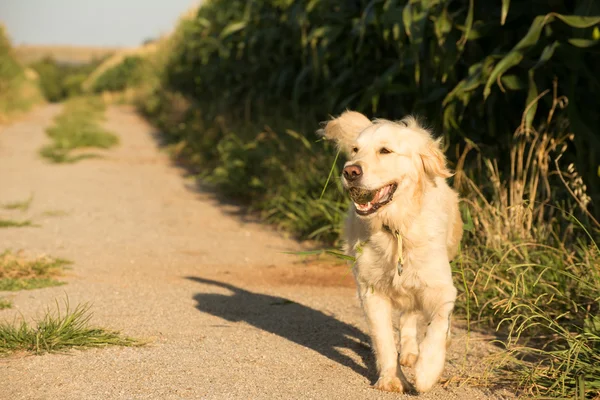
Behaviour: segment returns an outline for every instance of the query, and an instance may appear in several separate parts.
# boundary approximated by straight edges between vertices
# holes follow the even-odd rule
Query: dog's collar
[[[404,259],[403,254],[404,249],[403,248],[403,240],[402,236],[398,230],[392,230],[389,226],[384,224],[383,229],[389,233],[394,237],[396,238],[398,245],[398,252],[397,269],[399,276],[402,272],[403,270]]]

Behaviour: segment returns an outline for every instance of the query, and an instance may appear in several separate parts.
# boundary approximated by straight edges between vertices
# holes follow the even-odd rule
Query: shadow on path
[[[322,312],[284,298],[251,292],[227,283],[196,277],[187,277],[187,279],[200,283],[224,288],[231,291],[232,295],[227,295],[211,293],[199,293],[193,297],[197,302],[196,309],[233,322],[244,321],[255,327],[278,335],[302,346],[313,350],[335,362],[350,368],[357,373],[366,377],[373,383],[376,378],[376,372],[373,355],[368,344],[369,340],[367,335],[355,327],[340,321]],[[363,360],[363,366],[337,349],[347,349],[358,355]]]

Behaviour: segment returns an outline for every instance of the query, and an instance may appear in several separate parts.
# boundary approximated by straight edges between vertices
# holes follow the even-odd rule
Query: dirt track
[[[374,370],[364,323],[347,266],[299,264],[297,258],[281,252],[300,248],[299,244],[245,217],[236,206],[222,204],[212,193],[201,191],[158,150],[150,127],[126,107],[109,109],[107,126],[121,137],[121,145],[100,159],[90,159],[71,165],[47,165],[36,153],[46,141],[44,129],[59,111],[59,105],[40,108],[20,122],[0,129],[0,203],[24,200],[33,192],[32,207],[25,213],[0,210],[4,216],[30,218],[41,227],[0,229],[0,249],[23,249],[32,255],[47,254],[74,260],[64,286],[3,294],[13,299],[15,309],[0,311],[0,320],[37,316],[48,306],[68,295],[70,303],[93,302],[94,324],[150,340],[150,344],[141,348],[109,348],[39,356],[14,356],[0,360],[0,399],[393,399],[414,397],[380,392],[371,388]],[[502,397],[485,389],[450,384],[418,398],[429,399],[490,399]],[[444,378],[454,377],[465,360],[465,331],[456,330]],[[472,338],[468,362],[475,366],[487,347]]]

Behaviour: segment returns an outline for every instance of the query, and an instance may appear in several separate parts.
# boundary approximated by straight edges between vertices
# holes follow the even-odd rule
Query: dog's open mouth
[[[368,215],[373,213],[383,206],[387,204],[392,200],[394,192],[397,188],[397,183],[393,183],[376,190],[368,190],[356,187],[349,188],[349,194],[355,205],[357,214],[362,215]]]

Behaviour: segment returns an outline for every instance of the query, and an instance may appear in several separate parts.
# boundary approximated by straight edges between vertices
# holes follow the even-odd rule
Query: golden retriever
[[[346,252],[356,258],[353,270],[362,306],[366,315],[377,363],[379,377],[375,387],[381,390],[403,392],[408,390],[408,384],[402,377],[398,364],[415,368],[415,387],[420,392],[427,392],[437,383],[443,371],[451,316],[457,292],[453,284],[449,262],[457,253],[463,230],[458,205],[458,194],[448,186],[445,179],[451,176],[438,140],[434,140],[429,132],[410,116],[397,122],[380,119],[372,121],[360,113],[348,111],[328,122],[320,132],[325,138],[333,140],[348,157],[342,176],[343,184],[353,201],[345,226]],[[394,309],[400,311],[400,355],[396,347],[392,318]],[[417,327],[420,318],[424,318],[427,325],[424,339],[418,344]]]

